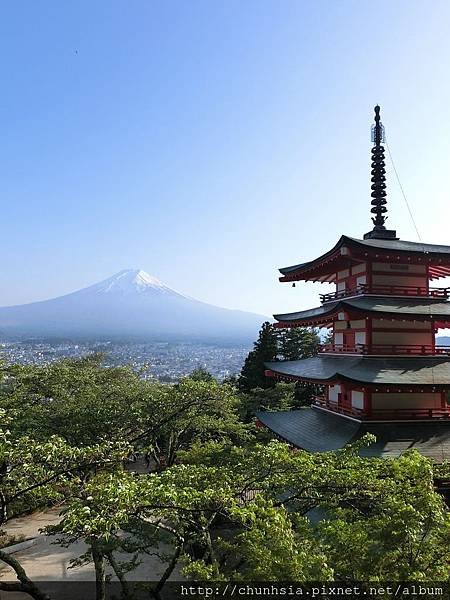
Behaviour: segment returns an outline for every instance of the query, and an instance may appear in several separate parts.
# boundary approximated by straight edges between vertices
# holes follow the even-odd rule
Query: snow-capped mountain
[[[265,317],[251,313],[221,308],[193,299],[178,292],[141,270],[124,270],[105,280],[83,289],[54,299],[22,305],[0,308],[0,335],[13,337],[17,336],[68,337],[125,336],[165,339],[170,338],[249,340],[255,339],[258,330]]]
[[[130,270],[122,271],[105,280],[79,291],[78,293],[100,293],[135,294],[133,293],[152,294],[157,293],[175,295],[182,297],[186,297],[167,286],[159,280],[142,270]]]

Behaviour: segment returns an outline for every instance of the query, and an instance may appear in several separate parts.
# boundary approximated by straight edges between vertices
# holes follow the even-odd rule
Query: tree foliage
[[[430,461],[411,450],[398,459],[361,458],[361,447],[374,441],[372,435],[338,452],[309,454],[263,436],[245,419],[257,405],[268,410],[290,408],[296,401],[294,384],[278,384],[271,389],[255,389],[246,394],[229,384],[221,384],[201,373],[170,386],[149,383],[127,368],[105,369],[99,356],[78,361],[65,361],[44,367],[4,367],[0,391],[0,495],[1,521],[63,500],[65,507],[60,524],[51,531],[63,545],[84,540],[88,549],[77,561],[94,563],[98,598],[105,597],[107,581],[105,567],[109,564],[122,585],[124,599],[128,594],[128,578],[147,552],[156,553],[164,564],[163,573],[152,592],[156,597],[175,568],[182,565],[186,576],[199,579],[276,580],[294,581],[327,580],[445,580],[448,574],[450,531],[449,514],[442,497],[434,491],[433,477],[450,478],[448,463],[435,468]],[[0,549],[0,559],[15,571],[18,583],[0,582],[0,589],[24,591],[39,600],[46,598],[37,584],[30,581],[19,562]],[[147,469],[138,476],[132,460],[148,459]],[[267,326],[261,338],[274,341]]]
[[[254,344],[253,350],[248,354],[241,372],[238,383],[240,389],[247,391],[257,387],[262,388],[272,387],[274,383],[264,375],[265,367],[263,363],[276,360],[278,353],[278,336],[276,331],[269,322],[264,322],[261,328],[258,339]]]
[[[254,344],[253,350],[247,356],[238,381],[238,386],[242,391],[249,392],[256,388],[267,389],[275,386],[273,379],[265,376],[265,363],[279,359],[286,360],[297,360],[311,357],[317,354],[320,343],[318,331],[314,329],[302,328],[276,329],[268,322],[264,322],[260,331],[258,339]]]

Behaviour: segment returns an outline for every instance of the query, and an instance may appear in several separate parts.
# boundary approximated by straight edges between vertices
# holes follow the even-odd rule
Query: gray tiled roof
[[[315,318],[332,314],[340,310],[352,309],[367,312],[371,312],[387,314],[400,314],[412,316],[422,317],[445,318],[450,316],[450,302],[443,302],[430,298],[377,297],[375,296],[360,296],[327,303],[321,306],[307,310],[284,314],[277,314],[273,317],[279,321],[294,321]]]
[[[334,357],[328,356],[317,356],[310,358],[293,361],[278,361],[265,363],[265,367],[281,375],[297,377],[302,380],[309,381],[336,381],[344,379],[365,383],[384,385],[450,385],[450,359],[442,357],[390,358],[343,356]]]
[[[400,251],[425,253],[436,254],[450,254],[450,246],[445,245],[431,244],[419,242],[415,242],[400,240],[378,239],[370,238],[372,239],[362,239],[352,238],[344,235],[343,238],[352,242],[373,248]]]
[[[340,247],[346,244],[356,246],[361,246],[376,249],[411,253],[432,254],[437,255],[450,254],[450,246],[443,245],[429,244],[399,240],[379,239],[358,239],[343,235],[331,250],[313,260],[291,266],[280,268],[279,271],[284,275],[291,273],[299,269],[307,267],[334,253]]]
[[[281,321],[295,321],[300,319],[304,319],[313,318],[324,316],[334,313],[338,307],[343,303],[336,300],[336,302],[330,302],[325,305],[302,311],[291,313],[281,314],[277,314],[273,315],[276,320]]]
[[[312,452],[336,450],[342,447],[351,441],[357,433],[360,427],[360,423],[334,415],[309,408],[305,408],[295,411],[259,412],[256,416],[263,424],[286,441],[296,446]]]
[[[415,448],[424,455],[439,462],[450,459],[450,422],[360,423],[312,408],[305,408],[297,411],[263,412],[257,414],[257,418],[268,428],[283,439],[297,447],[312,452],[328,451],[340,449],[347,444],[358,439],[368,432],[373,433],[377,439],[375,443],[361,450],[361,456],[396,457],[411,448]]]

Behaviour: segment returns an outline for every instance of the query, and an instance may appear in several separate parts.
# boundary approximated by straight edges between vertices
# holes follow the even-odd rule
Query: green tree
[[[202,367],[198,367],[189,375],[189,379],[191,379],[195,381],[201,381],[210,382],[215,381],[215,380],[212,374],[204,368]]]
[[[240,402],[233,387],[210,380],[186,378],[176,385],[167,388],[167,396],[165,400],[166,414],[171,417],[164,422],[157,422],[158,426],[142,437],[142,442],[150,452],[159,469],[174,465],[180,450],[187,450],[195,442],[215,440],[227,440],[239,445],[250,436],[249,428],[240,420]]]
[[[243,408],[235,388],[212,381],[185,379],[175,386],[152,386],[128,369],[105,369],[96,358],[79,362],[69,361],[50,367],[9,367],[0,386],[0,508],[3,521],[60,500],[68,506],[59,529],[53,530],[68,544],[83,539],[89,550],[78,560],[94,562],[98,600],[104,600],[106,582],[105,565],[110,563],[126,595],[129,575],[145,552],[156,552],[165,563],[163,576],[152,592],[156,597],[178,562],[185,565],[185,574],[196,578],[257,580],[361,579],[371,581],[396,580],[446,580],[450,555],[450,525],[448,509],[434,489],[434,476],[449,479],[449,463],[434,469],[430,461],[411,450],[398,459],[361,458],[361,447],[374,441],[373,435],[337,452],[311,454],[290,449],[288,445],[260,438],[252,426],[242,423]],[[293,402],[293,384],[279,384],[272,389],[255,389],[245,396],[268,408],[283,408]],[[14,569],[19,583],[0,582],[0,589],[26,592],[37,600],[48,599],[30,580],[17,559],[0,550],[0,560]],[[159,468],[143,475],[128,472],[122,466],[131,453],[151,452]],[[312,509],[322,516],[318,522],[310,520]],[[74,432],[70,431],[69,410],[73,412]]]
[[[66,501],[78,490],[91,475],[99,470],[114,470],[122,468],[123,459],[128,455],[129,449],[125,443],[105,442],[88,447],[78,448],[69,445],[63,438],[52,436],[45,441],[37,441],[28,436],[15,437],[8,428],[14,417],[6,414],[5,410],[0,408],[0,527],[10,519],[47,506],[52,503]],[[25,592],[37,600],[48,600],[48,596],[40,590],[38,586],[30,580],[17,558],[5,552],[0,547],[0,560],[12,568],[17,578],[17,583],[0,582],[0,590]]]
[[[274,577],[303,581],[315,576],[326,579],[378,581],[447,580],[450,555],[450,516],[442,497],[433,490],[433,469],[430,461],[413,450],[396,459],[362,458],[357,455],[363,445],[373,441],[373,435],[338,452],[312,454],[290,451],[286,445],[277,442],[248,449],[242,449],[212,445],[194,447],[185,459],[205,466],[215,464],[233,472],[236,481],[247,482],[239,511],[233,513],[237,521],[242,518],[245,525],[241,531],[234,530],[233,539],[216,539],[216,553],[222,566],[221,575],[226,578],[269,580]],[[189,571],[191,575],[208,575],[206,562],[193,560]],[[317,524],[308,519],[312,509],[317,509],[322,516]],[[247,505],[244,498],[253,498]],[[282,535],[277,535],[277,523]],[[265,516],[258,521],[257,514]]]
[[[275,329],[269,322],[264,322],[261,328],[258,339],[254,344],[253,350],[247,356],[238,381],[238,385],[241,390],[248,391],[256,387],[265,388],[273,387],[275,381],[265,376],[265,362],[276,360],[278,352],[278,335]]]
[[[246,422],[253,421],[257,412],[262,411],[285,411],[294,409],[296,406],[296,392],[295,394],[296,383],[277,382],[272,388],[255,388],[247,392],[241,394],[241,411],[242,419]]]
[[[157,419],[156,410],[162,410],[161,396],[166,395],[167,387],[140,379],[140,375],[128,367],[105,368],[102,364],[102,356],[95,355],[84,359],[62,361],[43,366],[4,367],[3,372],[7,382],[0,387],[0,406],[9,411],[13,408],[15,417],[10,426],[13,434],[31,435],[36,439],[44,440],[53,435],[58,435],[74,446],[95,444],[100,440],[114,440],[129,439],[147,427],[148,421]]]
[[[278,335],[278,342],[279,354],[283,360],[297,360],[314,356],[317,354],[320,343],[320,338],[316,329],[304,328],[296,328],[280,329]]]
[[[239,389],[247,392],[255,388],[269,389],[274,387],[275,383],[272,379],[265,376],[265,363],[276,360],[280,358],[284,360],[298,360],[316,355],[320,344],[320,338],[317,330],[306,328],[275,329],[269,322],[265,322],[260,331],[258,339],[254,344],[254,348],[247,356],[238,381]],[[298,404],[306,403],[310,395],[306,394],[304,389],[298,391]]]

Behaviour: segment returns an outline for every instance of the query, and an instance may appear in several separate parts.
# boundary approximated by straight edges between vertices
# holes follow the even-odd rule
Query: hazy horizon
[[[295,1],[205,2],[131,3],[81,0],[76,3],[35,3],[3,5],[0,43],[3,80],[0,190],[3,200],[3,255],[0,306],[12,306],[61,296],[98,282],[129,266],[143,269],[182,293],[217,306],[268,315],[319,305],[318,295],[330,287],[304,283],[294,288],[278,282],[278,268],[311,259],[327,251],[343,233],[359,238],[370,229],[370,131],[374,105],[378,102],[394,160],[423,241],[448,244],[450,139],[450,85],[448,78],[450,3],[438,0],[431,5],[420,1],[305,3]],[[388,226],[396,229],[401,239],[418,239],[388,159]]]

